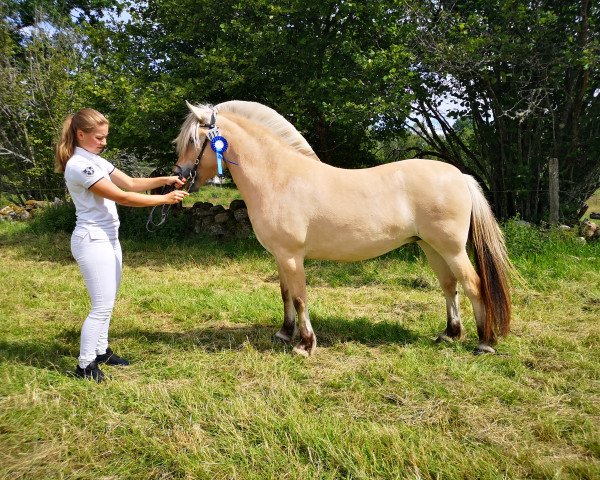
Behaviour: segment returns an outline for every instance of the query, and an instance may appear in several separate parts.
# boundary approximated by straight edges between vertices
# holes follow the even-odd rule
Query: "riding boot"
[[[86,379],[92,379],[99,383],[104,380],[105,377],[103,372],[99,369],[97,363],[93,361],[84,368],[82,368],[78,365],[75,371],[75,376]]]
[[[113,353],[112,348],[108,347],[105,353],[101,355],[96,356],[95,362],[102,364],[102,363],[114,366],[125,366],[129,365],[129,361],[122,358]]]

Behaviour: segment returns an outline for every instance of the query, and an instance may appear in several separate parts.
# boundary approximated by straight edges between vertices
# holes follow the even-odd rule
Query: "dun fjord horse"
[[[446,300],[447,325],[439,340],[460,339],[464,333],[459,314],[457,282],[461,284],[473,307],[479,340],[476,353],[492,352],[497,336],[509,333],[511,310],[508,276],[510,265],[501,231],[477,182],[449,164],[430,160],[414,159],[390,163],[372,168],[352,170],[341,169],[322,163],[299,132],[277,112],[256,102],[230,101],[213,107],[188,105],[190,112],[175,142],[179,155],[175,171],[200,186],[217,173],[217,157],[209,142],[217,132],[228,141],[225,164],[245,201],[253,228],[260,243],[275,257],[278,267],[284,310],[283,325],[275,337],[289,343],[298,331],[301,339],[293,351],[306,357],[316,350],[316,337],[309,318],[304,266],[304,258],[355,261],[376,257],[411,242],[418,242],[438,278]],[[466,250],[468,241],[472,246],[477,271],[473,268]]]

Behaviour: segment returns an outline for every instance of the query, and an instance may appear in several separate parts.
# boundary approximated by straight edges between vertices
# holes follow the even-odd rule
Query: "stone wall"
[[[247,209],[243,200],[233,200],[228,209],[221,205],[214,205],[208,202],[197,202],[192,207],[180,209],[180,213],[185,216],[189,216],[192,224],[194,233],[209,236],[231,238],[247,238],[253,234],[252,226],[248,217]]]
[[[44,208],[50,204],[49,202],[32,200],[27,200],[24,207],[13,205],[6,206],[0,209],[0,221],[11,220],[20,220],[22,221],[30,219],[37,209]]]
[[[172,210],[173,215],[186,217],[185,222],[190,225],[190,230],[199,235],[205,235],[224,238],[249,238],[253,233],[246,206],[243,200],[233,200],[228,208],[221,205],[216,205],[206,202],[198,202],[190,207],[183,207],[179,205]],[[27,221],[34,215],[36,210],[46,207],[52,202],[29,200],[24,207],[10,205],[0,209],[0,221],[10,220],[15,221]]]

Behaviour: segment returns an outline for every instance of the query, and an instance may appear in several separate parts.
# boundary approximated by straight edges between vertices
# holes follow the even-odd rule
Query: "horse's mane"
[[[274,110],[266,106],[256,102],[240,101],[229,101],[217,105],[213,107],[210,105],[196,105],[196,107],[203,110],[208,109],[207,114],[210,119],[210,109],[213,108],[219,113],[230,112],[262,125],[291,147],[301,153],[318,161],[320,161],[306,140],[291,123]],[[190,111],[183,124],[180,133],[175,141],[178,152],[182,152],[186,147],[191,139],[196,145],[199,144],[198,130],[200,122],[194,113]]]

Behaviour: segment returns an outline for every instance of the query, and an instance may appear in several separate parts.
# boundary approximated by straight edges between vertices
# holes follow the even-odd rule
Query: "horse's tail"
[[[480,291],[485,310],[483,330],[481,340],[489,344],[495,343],[497,335],[504,336],[509,333],[511,318],[511,302],[509,273],[513,268],[508,256],[503,234],[479,185],[473,177],[465,175],[472,201],[471,225],[469,235],[469,242],[473,250],[476,269],[480,279]]]

